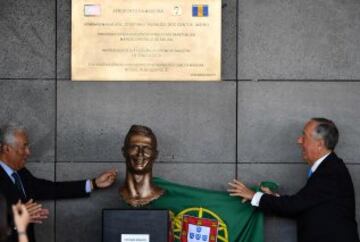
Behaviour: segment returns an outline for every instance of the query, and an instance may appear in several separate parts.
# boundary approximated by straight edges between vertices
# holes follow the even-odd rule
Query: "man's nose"
[[[302,144],[303,142],[303,136],[302,135],[297,138],[297,142],[298,144]]]
[[[26,150],[26,155],[29,156],[31,155],[31,151],[30,148],[26,148],[25,152]]]
[[[143,157],[144,155],[144,149],[141,147],[139,147],[137,153],[137,155]]]

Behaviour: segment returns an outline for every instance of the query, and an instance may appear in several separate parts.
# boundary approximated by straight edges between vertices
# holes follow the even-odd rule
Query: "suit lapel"
[[[318,167],[312,176],[321,174],[322,172],[326,171],[329,167],[330,166],[331,166],[332,161],[333,161],[337,159],[337,155],[333,152],[331,152],[322,162]]]
[[[9,201],[11,203],[15,203],[20,199],[24,201],[25,199],[24,194],[17,189],[15,185],[7,174],[0,165],[0,189],[5,195]]]

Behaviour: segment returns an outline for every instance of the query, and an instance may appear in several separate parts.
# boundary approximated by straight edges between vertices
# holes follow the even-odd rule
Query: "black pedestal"
[[[102,226],[103,236],[103,242],[121,242],[123,235],[123,239],[127,236],[129,241],[134,242],[145,242],[146,240],[140,238],[149,236],[149,242],[168,242],[168,210],[125,210],[103,209],[103,222]],[[133,238],[133,241],[130,239],[129,238]]]

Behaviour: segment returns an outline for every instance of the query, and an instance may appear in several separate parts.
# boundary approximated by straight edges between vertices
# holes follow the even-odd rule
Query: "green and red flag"
[[[152,182],[166,191],[164,195],[150,204],[148,208],[155,209],[169,209],[172,223],[172,241],[189,242],[195,241],[200,242],[210,242],[214,241],[225,242],[264,242],[263,227],[263,214],[248,203],[242,203],[240,197],[231,197],[228,193],[186,186],[173,183],[160,178],[154,178]]]

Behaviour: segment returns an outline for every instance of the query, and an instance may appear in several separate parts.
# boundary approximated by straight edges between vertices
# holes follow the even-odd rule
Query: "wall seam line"
[[[54,140],[55,141],[54,146],[55,150],[54,151],[54,179],[55,183],[57,181],[57,177],[56,173],[57,169],[57,140],[58,130],[57,126],[58,112],[57,107],[58,91],[57,87],[58,77],[57,61],[58,47],[58,41],[57,37],[58,31],[58,2],[59,1],[55,0],[55,101],[54,99],[55,118],[54,123],[55,121],[55,128],[54,126],[55,131],[55,135]],[[57,240],[57,229],[56,231],[57,218],[56,213],[57,215],[57,202],[55,198],[54,203],[54,223],[53,227],[54,236],[53,234],[54,242],[58,241]]]

